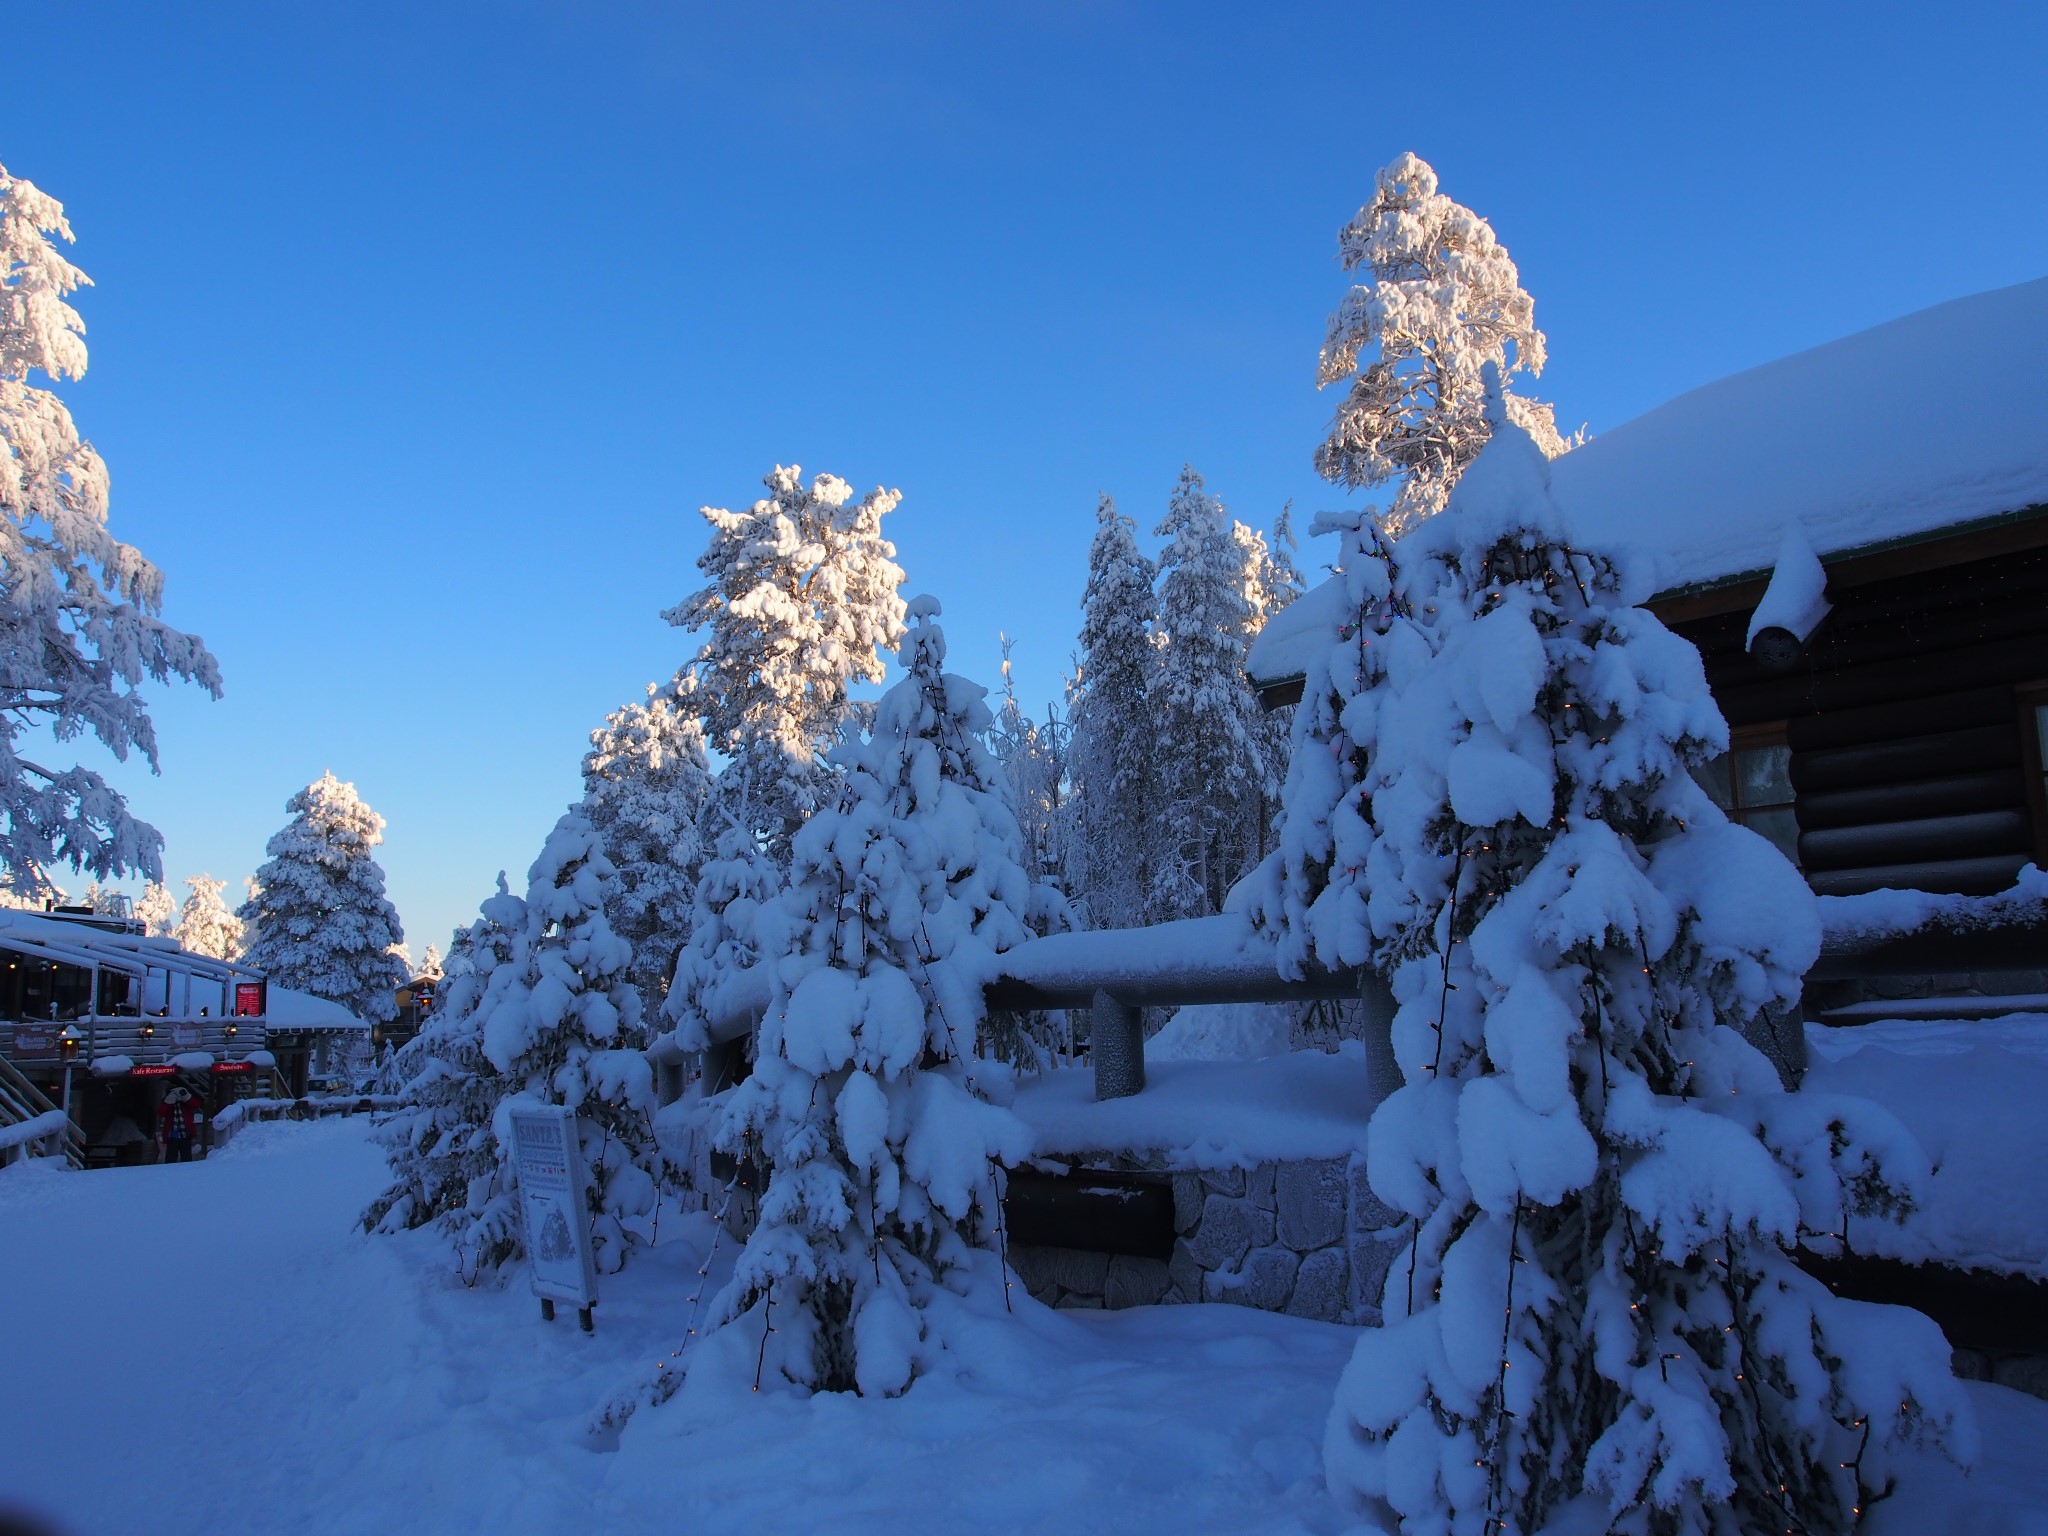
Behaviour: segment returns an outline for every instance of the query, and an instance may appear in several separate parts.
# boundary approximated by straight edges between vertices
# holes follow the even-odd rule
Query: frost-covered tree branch
[[[54,391],[27,382],[39,370],[53,383],[83,375],[87,362],[83,323],[67,298],[89,280],[60,254],[54,242],[73,238],[60,203],[0,167],[0,880],[26,898],[49,892],[48,869],[64,862],[102,878],[134,871],[160,881],[162,840],[155,830],[131,816],[122,797],[89,769],[39,765],[21,754],[25,732],[47,728],[59,743],[90,734],[120,761],[135,750],[155,769],[158,744],[139,688],[144,682],[191,681],[219,697],[219,668],[202,641],[161,621],[163,577],[137,550],[114,539],[107,528],[108,470]]]

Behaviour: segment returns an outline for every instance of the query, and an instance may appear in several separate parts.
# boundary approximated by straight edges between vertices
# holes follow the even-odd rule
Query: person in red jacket
[[[190,1089],[180,1084],[168,1089],[159,1108],[157,1141],[161,1159],[166,1162],[187,1162],[192,1159],[194,1146],[204,1122],[203,1110]]]

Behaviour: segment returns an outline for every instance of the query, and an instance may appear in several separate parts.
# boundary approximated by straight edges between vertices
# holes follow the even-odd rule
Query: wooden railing
[[[49,1123],[52,1116],[59,1117],[59,1123],[52,1123],[49,1131],[24,1141],[11,1142],[0,1157],[0,1162],[13,1160],[15,1146],[26,1146],[29,1141],[42,1141],[50,1154],[60,1153],[72,1167],[83,1167],[85,1150],[82,1130],[39,1089],[6,1060],[0,1058],[0,1127]]]

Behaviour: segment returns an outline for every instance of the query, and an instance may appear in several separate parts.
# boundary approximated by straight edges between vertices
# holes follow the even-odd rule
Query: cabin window
[[[1783,723],[1742,729],[1732,733],[1730,751],[1694,769],[1693,776],[1730,818],[1761,834],[1777,846],[1796,867],[1799,863],[1798,832],[1790,773],[1790,750]]]

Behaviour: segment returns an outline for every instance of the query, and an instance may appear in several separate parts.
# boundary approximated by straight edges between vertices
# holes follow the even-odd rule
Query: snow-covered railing
[[[1370,971],[1312,969],[1298,979],[1281,975],[1271,945],[1256,934],[1243,914],[1229,913],[1132,929],[1059,934],[1028,943],[1002,956],[1003,973],[984,990],[988,1007],[1005,1011],[1089,1008],[1090,1048],[1098,1099],[1136,1094],[1145,1085],[1142,1007],[1349,998],[1364,1001],[1377,1028],[1368,1032],[1376,1086],[1383,1092],[1393,1084],[1391,1047],[1385,1038],[1393,1007],[1383,979]]]
[[[308,1118],[385,1111],[397,1108],[401,1101],[396,1095],[353,1094],[297,1098],[270,1097],[242,1099],[225,1106],[212,1121],[215,1146],[224,1145],[240,1127],[248,1123],[285,1118]]]
[[[1383,979],[1369,971],[1311,971],[1299,979],[1281,976],[1272,949],[1241,914],[1228,913],[1132,929],[1062,934],[1031,941],[1001,956],[1001,973],[987,984],[984,997],[990,1010],[1014,1011],[1087,1008],[1090,1012],[1090,1058],[1096,1074],[1097,1098],[1121,1097],[1141,1090],[1145,1080],[1140,1010],[1148,1006],[1351,999],[1362,1001],[1376,1027],[1368,1030],[1368,1051],[1381,1092],[1396,1082],[1388,1032],[1393,1004]],[[728,976],[714,995],[711,1033],[717,1043],[738,1039],[756,1026],[771,1000],[766,972],[758,967]],[[682,1054],[667,1036],[649,1054],[667,1064]]]
[[[1820,956],[1807,979],[1823,981],[1885,976],[2048,969],[2048,875],[2029,867],[2010,890],[1986,897],[1943,895],[1907,890],[1881,890],[1853,896],[1819,898],[1824,937]]]
[[[1366,1008],[1368,1052],[1379,1093],[1397,1082],[1388,1032],[1394,1007],[1384,979],[1371,971],[1313,969],[1298,979],[1280,975],[1272,950],[1242,914],[1230,913],[1139,928],[1061,934],[1031,941],[1001,957],[1001,972],[984,990],[991,1010],[1089,1009],[1091,1054],[1100,1099],[1137,1093],[1145,1084],[1141,1008],[1198,1004],[1356,999]],[[1977,899],[1898,890],[1820,899],[1824,945],[1808,979],[1818,981],[1889,975],[2048,968],[2048,876],[2029,870],[2009,892]],[[720,1044],[741,1038],[757,1025],[771,1002],[767,972],[759,967],[729,975],[714,993],[712,1035]],[[663,1037],[649,1054],[671,1066],[684,1055],[671,1037]]]
[[[0,1166],[10,1162],[24,1150],[41,1141],[46,1156],[60,1151],[60,1142],[70,1134],[72,1127],[68,1116],[61,1110],[50,1110],[23,1121],[0,1127]]]

